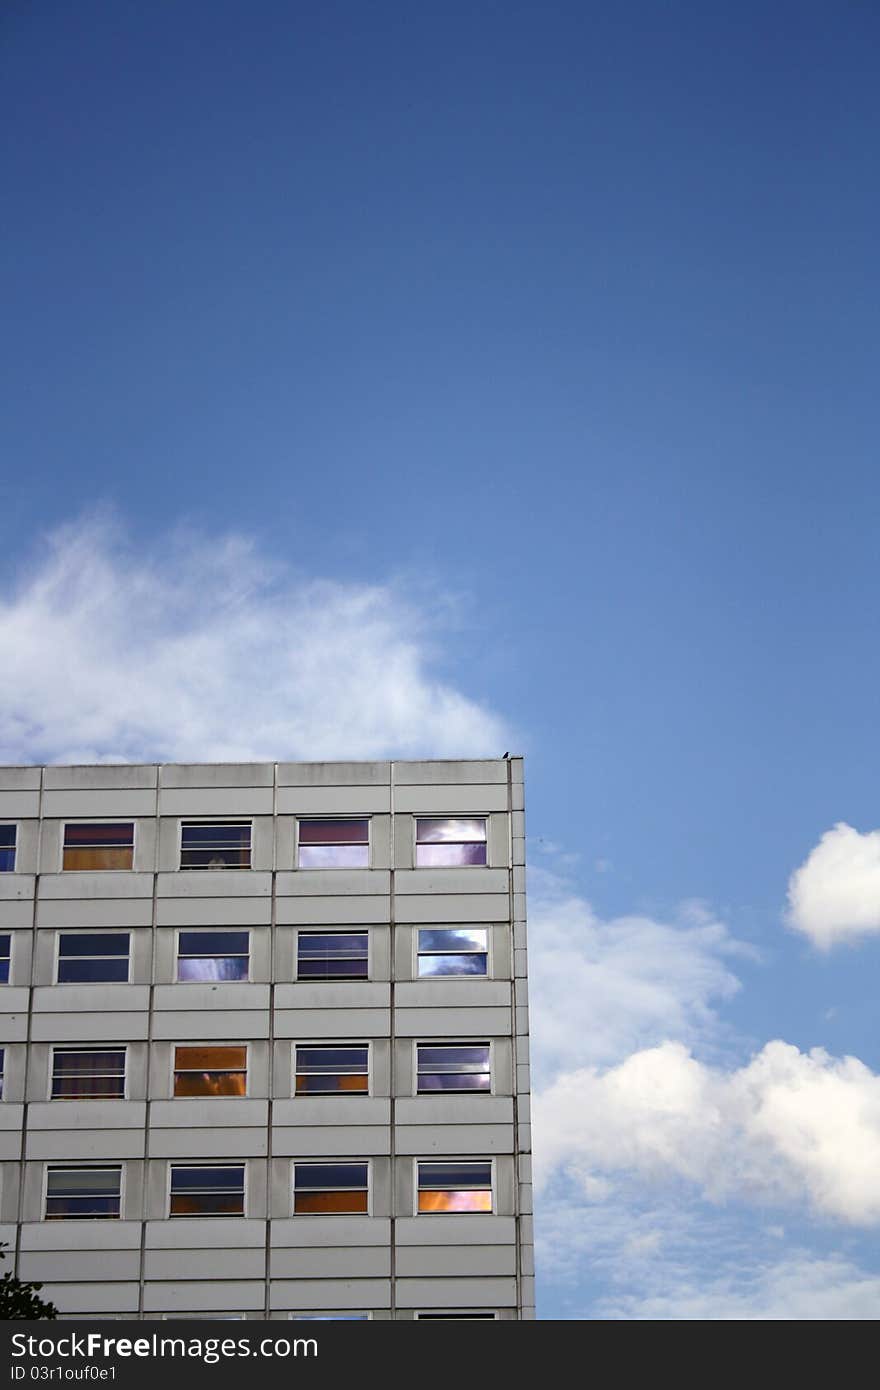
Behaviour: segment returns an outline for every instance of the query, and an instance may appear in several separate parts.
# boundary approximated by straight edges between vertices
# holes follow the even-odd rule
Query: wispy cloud
[[[264,561],[247,537],[177,534],[149,553],[137,552],[121,528],[106,518],[94,517],[60,529],[48,538],[19,587],[0,601],[0,762],[371,758],[383,756],[497,756],[510,742],[501,717],[443,679],[435,649],[436,626],[448,608],[439,592],[414,604],[398,585],[359,584],[299,576]]]
[[[842,943],[854,943],[867,934],[880,932],[880,830],[862,833],[842,822],[825,833],[800,867],[791,875],[788,892],[790,925],[807,936],[818,948],[827,949]]]

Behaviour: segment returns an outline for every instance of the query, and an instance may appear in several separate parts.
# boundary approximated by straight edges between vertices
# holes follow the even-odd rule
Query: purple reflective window
[[[417,818],[417,843],[456,843],[464,841],[486,842],[486,820],[482,818],[455,819],[451,818]]]
[[[249,975],[249,933],[245,931],[181,931],[178,940],[178,981],[185,982],[212,981],[236,981],[247,980]]]
[[[369,846],[365,844],[336,844],[318,845],[301,843],[299,847],[299,868],[304,869],[369,868]]]
[[[487,847],[485,843],[467,842],[458,844],[444,843],[416,844],[416,867],[486,866],[487,862]]]
[[[358,843],[367,845],[369,837],[369,823],[367,819],[348,819],[344,820],[299,820],[299,844],[325,845]]]

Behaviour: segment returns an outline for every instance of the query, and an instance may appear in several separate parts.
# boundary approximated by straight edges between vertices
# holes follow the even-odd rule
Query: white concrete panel
[[[153,889],[153,873],[137,872],[133,870],[117,870],[115,871],[93,872],[69,871],[65,872],[43,872],[40,881],[40,900],[112,900],[135,898],[151,898]]]
[[[207,1040],[228,1040],[232,1021],[228,1012],[215,1013],[207,1010],[179,1011],[167,1010],[154,1013],[153,1035],[156,1040],[174,1040],[180,1042]],[[269,1019],[267,1010],[236,1010],[234,1017],[234,1030],[237,1037],[247,1041],[269,1037]]]
[[[162,787],[159,793],[160,814],[164,816],[201,817],[245,818],[257,815],[271,815],[273,808],[273,792],[271,787],[214,788],[200,787],[174,789]]]
[[[397,1220],[395,1234],[397,1246],[414,1245],[418,1246],[443,1245],[482,1246],[492,1244],[510,1245],[516,1241],[515,1218],[490,1214],[452,1214],[440,1216],[424,1216],[404,1217]]]
[[[146,1012],[115,1012],[102,1014],[65,1012],[43,1012],[32,1016],[32,1040],[58,1042],[120,1042],[146,1039],[148,1035],[148,1020]]]
[[[221,1218],[176,1218],[172,1220],[150,1221],[146,1223],[145,1244],[147,1249],[210,1249],[215,1251],[255,1247],[260,1249],[264,1247],[266,1235],[266,1221],[246,1218],[227,1219]]]
[[[499,1308],[516,1306],[516,1278],[443,1278],[439,1279],[399,1278],[396,1282],[396,1299],[398,1307],[409,1307],[422,1309],[467,1308]]]
[[[506,784],[486,784],[474,785],[452,784],[441,786],[395,786],[394,802],[396,814],[410,813],[422,816],[474,816],[506,811],[508,807],[508,796]]]
[[[0,1043],[5,1044],[27,1041],[28,1032],[28,1021],[26,1012],[19,1014],[0,1014]]]
[[[487,760],[445,760],[395,761],[392,766],[395,789],[405,786],[476,785],[499,783],[507,785],[507,761],[503,759]]]
[[[276,1248],[270,1252],[270,1274],[272,1278],[321,1279],[386,1278],[390,1277],[390,1246],[361,1246],[324,1249],[315,1246],[308,1249]]]
[[[137,1280],[139,1276],[139,1251],[120,1250],[112,1251],[106,1250],[96,1251],[80,1248],[74,1256],[60,1254],[56,1251],[28,1252],[20,1256],[18,1275],[21,1279],[43,1281],[65,1276],[81,1281],[124,1280]]]
[[[62,1319],[68,1314],[87,1313],[97,1316],[105,1312],[136,1314],[138,1306],[139,1284],[122,1282],[110,1283],[74,1283],[53,1282],[44,1284],[40,1297],[56,1306]],[[63,1277],[68,1271],[59,1269],[56,1273]],[[71,1278],[75,1278],[75,1266],[69,1272]]]
[[[301,982],[277,985],[275,995],[276,1009],[305,1009],[390,1008],[390,984],[385,982],[353,981],[325,981],[321,982]]]
[[[30,1103],[28,1111],[28,1130],[60,1130],[65,1132],[85,1130],[98,1130],[144,1129],[147,1108],[144,1102],[111,1099],[101,1100],[58,1100]]]
[[[219,901],[208,897],[196,898],[164,898],[157,901],[157,926],[162,927],[200,927],[209,926],[224,927],[269,925],[271,921],[271,901],[269,897],[246,897],[232,896]]]
[[[18,1133],[21,1129],[24,1112],[24,1105],[7,1101],[0,1106],[0,1132],[4,1133],[9,1132]]]
[[[273,1122],[275,1126],[339,1126],[390,1125],[390,1099],[364,1095],[340,1096],[328,1095],[316,1098],[302,1096],[290,1099],[276,1100],[273,1106]]]
[[[234,1018],[230,1023],[231,1035],[240,1036],[238,1010],[264,1010],[269,1008],[270,989],[268,985],[254,984],[244,982],[220,983],[215,984],[195,983],[183,983],[154,987],[154,1009],[158,1011],[175,1010],[182,1012],[219,1011],[232,1014]]]
[[[192,898],[212,900],[223,899],[222,905],[213,900],[207,909],[210,913],[209,922],[217,921],[217,912],[223,912],[228,899],[271,897],[272,877],[270,872],[252,869],[228,869],[224,870],[186,870],[160,873],[157,878],[157,894],[160,899],[171,898]]]
[[[0,789],[0,819],[9,821],[14,820],[36,818],[39,814],[39,793],[35,791],[13,791]]]
[[[27,986],[0,986],[0,1015],[11,1014],[27,1013],[30,992]]]
[[[82,1225],[75,1222],[52,1221],[50,1222],[23,1223],[21,1229],[21,1249],[37,1251],[81,1251],[84,1245]],[[121,1221],[110,1220],[89,1222],[88,1245],[96,1251],[113,1250],[128,1250],[139,1251],[142,1225],[139,1221]]]
[[[155,1158],[172,1158],[213,1160],[221,1152],[225,1158],[256,1157],[265,1157],[268,1146],[268,1136],[265,1129],[241,1127],[236,1129],[182,1128],[152,1129],[150,1144],[151,1156]]]
[[[455,1125],[449,1124],[430,1127],[422,1125],[412,1126],[398,1124],[396,1128],[396,1146],[398,1154],[411,1154],[426,1158],[438,1155],[460,1155],[464,1153],[482,1154],[513,1153],[514,1149],[513,1125]]]
[[[144,1284],[144,1311],[171,1311],[175,1312],[198,1311],[220,1311],[260,1310],[264,1309],[265,1289],[262,1279],[253,1281],[226,1281],[219,1279],[208,1282],[164,1282],[154,1281]]]
[[[277,873],[277,896],[319,897],[330,896],[350,897],[355,896],[386,895],[390,893],[390,871],[375,869],[330,870],[326,869],[303,869]]]
[[[299,816],[327,815],[332,816],[355,816],[373,813],[382,814],[390,813],[391,807],[390,787],[376,784],[371,786],[325,787],[278,787],[278,814],[291,814]]]
[[[388,1126],[357,1126],[349,1127],[273,1127],[273,1154],[318,1158],[351,1157],[388,1154],[390,1150],[390,1130]]]
[[[148,896],[139,898],[71,899],[60,899],[40,900],[37,905],[37,926],[43,929],[91,929],[105,927],[118,929],[149,928],[152,922],[152,899]]]
[[[400,981],[396,986],[395,1002],[398,1008],[425,1008],[439,1006],[450,1008],[511,1008],[511,990],[509,981],[472,978],[439,977],[413,982]],[[509,1032],[507,1025],[503,1031]]]
[[[45,1130],[29,1130],[26,1139],[26,1157],[31,1160],[44,1160],[97,1161],[143,1158],[145,1150],[145,1134],[143,1130],[121,1129],[77,1130],[71,1131]]]
[[[30,903],[33,898],[36,879],[33,873],[16,872],[0,874],[0,901],[4,902],[11,901],[26,902]],[[26,924],[31,925],[29,916]]]
[[[18,790],[39,789],[41,782],[41,774],[49,771],[36,766],[26,765],[5,765],[0,768],[0,788],[7,790]]]
[[[428,1125],[513,1124],[513,1102],[512,1097],[483,1094],[454,1095],[448,1094],[403,1098],[397,1100],[395,1110],[396,1123],[414,1126]]]
[[[145,1278],[149,1280],[209,1280],[214,1279],[263,1280],[265,1276],[265,1249],[243,1248],[223,1251],[219,1256],[217,1249],[201,1250],[147,1250],[145,1257]]]
[[[156,792],[149,790],[118,789],[114,790],[68,790],[44,791],[42,805],[43,818],[84,819],[91,817],[104,820],[117,818],[121,820],[155,816],[156,806]]]
[[[270,1300],[271,1308],[286,1308],[306,1311],[330,1308],[343,1309],[369,1309],[390,1307],[391,1297],[391,1281],[366,1279],[338,1280],[329,1279],[312,1281],[293,1280],[274,1280],[271,1285]]]
[[[205,1099],[181,1097],[177,1099],[152,1102],[150,1115],[153,1129],[191,1127],[215,1129],[224,1127],[235,1128],[254,1126],[262,1128],[268,1123],[268,1101],[261,1099],[213,1097]]]
[[[163,789],[173,788],[194,789],[272,787],[274,778],[273,763],[161,764],[159,780]]]
[[[448,1008],[436,1006],[432,1008],[400,1008],[395,1010],[395,1027],[397,1035],[417,1038],[446,1037],[456,1037],[501,1036],[509,1031],[510,1010],[500,1008]]]
[[[505,868],[472,867],[433,869],[429,868],[399,869],[395,877],[395,888],[397,895],[403,898],[412,895],[481,894],[490,893],[507,895],[509,871]],[[401,918],[407,916],[409,901],[400,903],[397,916]]]
[[[384,924],[390,921],[390,900],[386,895],[328,896],[278,897],[275,916],[279,925],[297,925],[309,927]]]
[[[516,1249],[514,1245],[499,1245],[476,1246],[471,1244],[443,1246],[410,1246],[398,1248],[396,1262],[397,1277],[417,1277],[421,1278],[516,1276]]]
[[[273,1248],[292,1247],[300,1248],[377,1245],[381,1246],[390,1244],[390,1222],[387,1218],[360,1216],[311,1216],[307,1217],[299,1216],[295,1218],[273,1220],[271,1224],[271,1241]]]
[[[499,923],[509,921],[509,897],[505,894],[472,892],[467,894],[408,895],[401,903],[399,915],[409,922],[415,924],[435,923],[439,924],[470,923],[476,922]],[[475,874],[493,871],[474,869]]]
[[[153,764],[92,764],[94,765],[48,766],[43,770],[43,786],[46,791],[79,790],[85,793],[96,790],[148,789],[157,785],[157,766]]]
[[[149,990],[147,986],[107,983],[103,984],[68,984],[34,988],[34,1013],[49,1011],[56,1013],[80,1013],[89,1012],[99,1015],[107,1011],[122,1012],[147,1012],[149,1005]]]
[[[0,1132],[0,1161],[18,1161],[20,1154],[20,1134],[10,1130]]]
[[[293,1009],[276,1009],[274,1020],[276,1037],[285,1038],[358,1040],[390,1036],[390,1011],[377,1009],[329,1009],[323,1010]]]
[[[349,761],[345,762],[282,762],[277,765],[277,783],[279,787],[312,787],[329,786],[346,788],[389,784],[391,763],[380,760],[372,762]]]

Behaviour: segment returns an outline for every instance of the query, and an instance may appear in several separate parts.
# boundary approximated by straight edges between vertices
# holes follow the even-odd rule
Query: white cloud
[[[854,1057],[835,1059],[819,1048],[805,1054],[782,1041],[769,1042],[745,1067],[727,1072],[700,1063],[681,1043],[669,1042],[635,1053],[604,1072],[593,1066],[563,1075],[533,1102],[538,1180],[546,1182],[554,1171],[569,1169],[599,1177],[617,1174],[660,1183],[679,1179],[696,1186],[703,1197],[716,1202],[729,1198],[766,1203],[807,1201],[820,1214],[856,1224],[880,1223],[880,1078]]]
[[[115,525],[100,517],[63,528],[50,536],[35,566],[17,590],[0,601],[0,762],[196,761],[499,755],[509,737],[500,718],[441,679],[435,669],[432,634],[446,603],[438,593],[415,606],[395,587],[303,578],[265,564],[247,538],[176,536],[150,555],[137,555]]]
[[[741,986],[724,961],[729,957],[755,954],[731,937],[725,925],[694,903],[684,905],[682,923],[664,923],[645,916],[630,916],[604,921],[565,881],[549,871],[529,867],[530,996],[532,1015],[534,1071],[539,1082],[584,1064],[618,1062],[631,1051],[673,1036],[688,1040],[705,1039],[719,1028],[713,1004],[731,997]]]
[[[825,833],[802,865],[791,875],[788,892],[790,925],[809,937],[816,946],[826,950],[839,943],[853,942],[865,934],[880,931],[880,829],[862,834],[842,821]]]

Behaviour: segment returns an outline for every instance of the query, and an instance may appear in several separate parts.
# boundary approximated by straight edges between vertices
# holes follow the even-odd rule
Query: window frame
[[[168,1160],[166,1184],[166,1220],[234,1219],[246,1219],[248,1214],[249,1184],[249,1164],[246,1157],[239,1160],[224,1160],[195,1162],[174,1159]],[[242,1210],[238,1212],[204,1212],[172,1213],[171,1206],[173,1193],[172,1186],[174,1169],[186,1169],[190,1170],[232,1168],[243,1170],[242,1198]]]
[[[9,1045],[5,1042],[0,1045],[0,1105],[6,1098],[7,1069],[6,1066],[6,1052]]]
[[[254,816],[240,818],[220,817],[180,817],[178,821],[178,848],[177,871],[186,873],[193,872],[216,872],[220,873],[253,872],[254,831]],[[248,866],[234,865],[219,866],[183,865],[184,848],[183,841],[183,832],[186,827],[205,827],[213,825],[220,826],[247,826],[250,830],[248,849]]]
[[[495,1158],[491,1156],[474,1156],[454,1157],[437,1155],[430,1157],[414,1157],[414,1215],[418,1217],[440,1217],[444,1218],[458,1216],[475,1217],[485,1217],[498,1215],[497,1202],[497,1172]],[[483,1187],[471,1189],[447,1188],[449,1189],[427,1188],[423,1190],[450,1191],[470,1190],[483,1191],[489,1190],[491,1203],[489,1211],[421,1211],[419,1207],[419,1197],[421,1190],[419,1178],[419,1169],[421,1164],[472,1164],[489,1165],[490,1183],[488,1189]]]
[[[7,938],[9,943],[8,954],[4,954],[0,947],[0,990],[4,987],[10,986],[13,982],[14,934],[13,930],[0,932],[0,942]],[[3,962],[8,962],[5,980],[3,976],[2,968]]]
[[[212,1039],[208,1042],[200,1042],[192,1040],[172,1043],[170,1063],[171,1071],[169,1095],[172,1101],[221,1101],[242,1100],[249,1097],[251,1053],[249,1043],[240,1039],[232,1042],[224,1042]],[[178,1049],[187,1047],[204,1049],[215,1048],[243,1048],[245,1055],[245,1094],[212,1095],[208,1093],[185,1096],[176,1094],[175,1083],[178,1070],[193,1072],[197,1069],[179,1069],[176,1064],[176,1056]],[[242,1068],[201,1068],[201,1072],[223,1072],[230,1075],[238,1074]]]
[[[414,1097],[425,1096],[429,1097],[446,1096],[495,1095],[495,1051],[493,1039],[465,1040],[461,1039],[449,1040],[445,1038],[437,1040],[423,1039],[413,1039],[413,1050],[414,1054],[413,1073],[414,1086],[413,1093]],[[488,1089],[476,1088],[458,1088],[421,1090],[419,1086],[420,1067],[419,1062],[419,1050],[424,1047],[441,1048],[487,1047],[489,1055],[488,1059],[489,1085]]]
[[[296,927],[296,948],[294,958],[295,977],[293,981],[311,984],[356,983],[368,983],[372,976],[372,946],[370,929],[366,926],[357,926],[350,928],[341,927],[326,929],[311,927]],[[367,968],[365,975],[348,975],[304,976],[300,974],[300,941],[303,936],[355,936],[365,934],[367,941],[367,949],[366,956]]]
[[[308,873],[337,871],[350,872],[359,870],[363,872],[372,869],[373,855],[372,816],[368,815],[311,815],[295,816],[294,870]],[[300,837],[300,828],[302,824],[320,824],[321,822],[334,823],[341,822],[364,823],[367,828],[367,863],[363,865],[302,865],[300,861],[301,842]],[[349,842],[335,842],[341,844],[362,844],[361,840]]]
[[[60,873],[115,873],[134,872],[137,843],[138,822],[134,819],[130,820],[116,818],[105,817],[97,819],[75,818],[62,820]],[[132,829],[131,848],[131,864],[123,868],[79,869],[65,868],[64,861],[66,834],[68,826],[130,825]]]
[[[13,843],[11,847],[12,859],[11,868],[0,868],[0,874],[18,872],[19,832],[20,827],[18,821],[3,819],[0,823],[0,830],[10,829],[14,832],[13,837]],[[9,846],[0,846],[0,856],[11,851]]]
[[[292,1099],[297,1100],[320,1099],[339,1099],[370,1098],[373,1093],[373,1054],[371,1041],[350,1040],[340,1041],[336,1040],[296,1041],[292,1043],[291,1054]],[[321,1048],[325,1050],[336,1048],[365,1048],[367,1053],[367,1087],[364,1091],[348,1092],[343,1090],[308,1092],[300,1092],[297,1088],[297,1078],[298,1074],[297,1055],[300,1048]],[[344,1075],[348,1073],[340,1072],[329,1074]],[[358,1076],[363,1073],[350,1073]]]
[[[47,1160],[43,1166],[42,1199],[42,1221],[77,1221],[98,1220],[103,1221],[124,1220],[126,1165],[125,1161],[80,1163],[69,1161]],[[49,1176],[52,1171],[72,1172],[93,1171],[112,1171],[117,1169],[120,1175],[119,1186],[119,1209],[115,1216],[94,1214],[79,1216],[66,1215],[60,1216],[50,1216],[47,1211],[47,1205],[49,1198]]]
[[[337,1218],[350,1219],[354,1217],[370,1217],[373,1213],[373,1166],[369,1157],[358,1158],[346,1155],[338,1157],[308,1158],[295,1158],[291,1160],[290,1186],[292,1218]],[[366,1191],[366,1209],[362,1211],[335,1211],[296,1212],[297,1187],[296,1176],[298,1168],[329,1166],[366,1166],[366,1188],[356,1187],[329,1187],[311,1190],[315,1192],[349,1191],[356,1192]]]
[[[204,926],[199,928],[185,927],[175,928],[175,976],[174,983],[187,986],[198,985],[238,985],[252,982],[251,968],[252,962],[252,927],[214,927]],[[209,953],[203,953],[200,958],[187,953],[181,958],[180,940],[181,934],[202,935],[215,935],[223,932],[234,932],[247,935],[248,941],[247,961],[249,970],[244,978],[233,980],[180,980],[179,975],[179,967],[181,959],[211,958],[216,959],[240,958],[240,953],[233,952],[228,957],[218,956],[210,957]]]
[[[55,932],[54,984],[66,987],[88,985],[115,985],[120,986],[131,983],[132,965],[132,939],[135,929],[97,928],[58,928]],[[62,981],[58,978],[61,958],[60,946],[62,936],[95,935],[105,935],[115,934],[128,936],[128,946],[127,957],[128,967],[125,980],[96,980]],[[122,959],[122,956],[80,956],[79,959]]]
[[[419,870],[445,872],[450,871],[484,869],[491,867],[490,860],[490,812],[478,813],[460,812],[458,813],[422,814],[412,813],[412,861],[414,869]],[[485,845],[485,864],[466,864],[438,865],[418,864],[418,851],[420,844],[441,843],[442,842],[419,841],[419,822],[438,820],[457,821],[482,821],[485,827],[485,839],[475,841],[471,840],[445,841],[449,844],[477,843]]]
[[[48,1082],[47,1093],[49,1101],[65,1101],[74,1100],[103,1101],[124,1100],[128,1099],[129,1070],[128,1059],[128,1047],[126,1043],[111,1046],[104,1044],[90,1044],[78,1043],[50,1044],[48,1060]],[[55,1067],[55,1057],[58,1052],[122,1052],[124,1061],[122,1094],[118,1096],[92,1096],[54,1095]]]
[[[418,982],[426,982],[434,980],[478,981],[493,979],[493,924],[474,924],[460,923],[452,925],[417,924],[413,930],[414,951],[413,970],[413,979]],[[452,932],[483,931],[487,937],[485,950],[420,951],[420,938],[421,932],[435,932],[447,931]],[[421,956],[449,955],[474,956],[486,955],[486,971],[482,974],[452,973],[420,974],[419,964]]]

